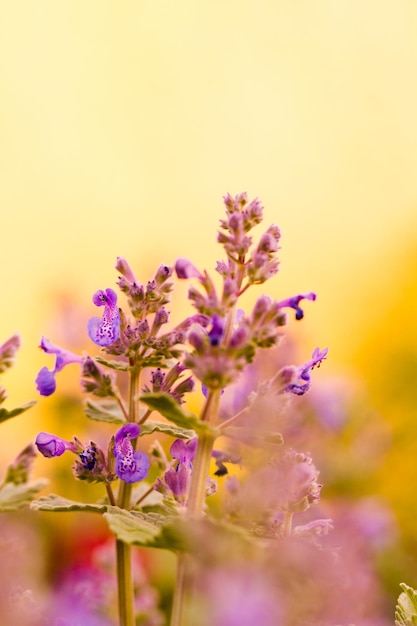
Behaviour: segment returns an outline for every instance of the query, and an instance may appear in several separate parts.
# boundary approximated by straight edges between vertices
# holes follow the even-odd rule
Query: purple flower
[[[164,481],[178,502],[182,504],[186,504],[192,470],[192,461],[194,460],[197,444],[197,437],[187,441],[180,439],[175,440],[171,446],[170,451],[171,456],[178,461],[177,466],[168,469],[164,475]]]
[[[223,336],[224,330],[224,323],[222,318],[217,315],[213,315],[212,320],[212,327],[208,334],[209,340],[211,346],[218,346]]]
[[[291,308],[295,310],[296,314],[295,316],[296,320],[301,320],[305,314],[299,305],[300,301],[304,299],[313,301],[316,300],[316,294],[312,292],[309,293],[297,295],[278,302],[278,308]]]
[[[55,366],[53,370],[48,370],[47,367],[43,367],[39,372],[35,380],[37,388],[40,394],[44,396],[48,396],[55,392],[56,387],[55,374],[63,369],[67,365],[71,363],[82,363],[82,357],[54,345],[47,338],[43,337],[41,339],[40,348],[49,354],[55,354],[56,356]]]
[[[114,453],[116,461],[116,474],[122,480],[129,483],[137,482],[146,477],[150,463],[147,455],[139,451],[135,451],[130,440],[136,438],[140,432],[139,424],[133,423],[123,425],[116,433],[115,438]]]
[[[175,497],[180,503],[185,504],[187,497],[189,488],[191,473],[191,468],[185,463],[179,463],[176,468],[171,468],[166,471],[164,475],[164,479],[165,483]]]
[[[299,367],[297,371],[297,379],[293,382],[289,383],[283,390],[298,395],[302,395],[310,389],[311,383],[311,372],[314,367],[319,367],[322,361],[326,359],[328,351],[328,348],[321,350],[318,347],[313,351],[311,360]]]
[[[176,262],[175,266],[175,270],[179,279],[198,278],[203,280],[203,277],[199,270],[187,259],[183,258],[179,258]]]
[[[91,340],[99,346],[108,346],[115,342],[120,337],[120,316],[117,304],[117,294],[109,287],[106,291],[98,290],[93,296],[93,303],[97,306],[104,306],[104,310],[102,318],[94,317],[89,320],[88,325],[88,333]]]
[[[97,451],[94,446],[90,445],[85,448],[79,455],[81,463],[85,469],[89,470],[93,470],[96,464],[97,458]]]
[[[192,462],[194,458],[198,441],[196,437],[185,442],[184,440],[180,439],[175,440],[171,446],[170,451],[171,456],[179,461],[179,463],[183,463],[191,466]]]
[[[73,443],[65,440],[55,435],[50,434],[45,432],[41,432],[36,436],[35,444],[40,452],[43,456],[48,458],[60,456],[67,450],[76,451]]]

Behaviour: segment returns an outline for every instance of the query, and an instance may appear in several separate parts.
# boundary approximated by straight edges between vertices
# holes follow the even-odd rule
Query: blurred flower
[[[286,299],[279,302],[278,303],[279,308],[291,308],[295,310],[296,314],[295,316],[296,320],[300,320],[304,317],[304,313],[299,304],[303,299],[314,301],[316,300],[316,294],[312,292],[305,294],[300,294]]]
[[[311,372],[313,368],[317,366],[319,367],[322,361],[326,359],[328,351],[328,347],[322,350],[316,347],[312,354],[311,360],[304,364],[298,367],[296,374],[297,378],[295,381],[291,381],[283,390],[298,395],[302,395],[310,389],[311,383]],[[281,371],[285,373],[285,368]]]
[[[106,291],[99,290],[93,294],[93,299],[94,304],[99,307],[104,305],[104,310],[101,321],[98,317],[91,318],[88,323],[88,333],[91,340],[99,346],[108,346],[115,342],[120,337],[120,317],[117,305],[117,294],[109,287]]]
[[[7,369],[11,367],[17,351],[21,345],[20,335],[15,334],[7,340],[2,344],[0,346],[0,373],[3,373]]]
[[[175,269],[178,279],[198,278],[202,279],[203,277],[200,271],[187,259],[183,258],[179,258],[175,264]]]
[[[44,396],[48,396],[55,392],[56,386],[55,375],[67,365],[73,363],[82,363],[83,359],[82,357],[52,344],[45,336],[41,338],[40,348],[48,354],[55,354],[56,356],[55,366],[53,370],[48,370],[47,367],[43,367],[39,372],[35,380],[39,393]]]
[[[205,607],[206,615],[197,623],[209,626],[252,626],[256,625],[263,626],[276,626],[283,624],[282,603],[280,596],[272,581],[267,578],[260,568],[247,563],[244,567],[220,567],[211,571],[209,576],[204,578],[204,598],[207,603]]]

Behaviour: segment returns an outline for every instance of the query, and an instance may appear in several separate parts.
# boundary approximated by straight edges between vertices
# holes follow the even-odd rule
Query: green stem
[[[120,626],[135,626],[135,619],[133,605],[133,592],[131,560],[131,546],[119,540],[116,540],[117,574],[118,590],[119,612],[119,622]]]
[[[116,540],[117,575],[118,591],[119,621],[119,626],[135,626],[134,600],[132,571],[131,546],[117,539]],[[128,422],[138,422],[139,409],[137,400],[140,387],[140,369],[132,369],[130,381],[129,400],[129,409]],[[131,502],[132,484],[121,481],[119,491],[117,504],[120,508],[128,510],[131,508]]]
[[[193,467],[187,505],[187,518],[202,518],[206,491],[206,484],[215,437],[208,434],[201,434],[199,438],[195,456],[193,462]],[[178,555],[177,562],[176,584],[174,595],[170,626],[184,626],[184,607],[187,596],[191,592],[192,580],[190,573],[191,560],[189,555],[183,553]],[[213,427],[217,426],[221,389],[209,390],[207,398],[201,414],[200,419]],[[222,341],[227,345],[232,334],[235,317],[236,303],[227,315],[224,334]],[[238,290],[240,289],[245,272],[244,259],[240,259],[241,264],[237,271],[237,280]]]

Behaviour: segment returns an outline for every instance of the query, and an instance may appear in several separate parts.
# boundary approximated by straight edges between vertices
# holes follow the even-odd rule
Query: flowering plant
[[[42,478],[34,481],[29,481],[36,450],[31,442],[21,451],[14,461],[10,464],[0,485],[0,512],[16,511],[28,505],[36,494],[47,484]],[[14,335],[0,345],[0,374],[2,374],[12,366],[16,354],[20,346],[20,339],[19,335]],[[21,414],[33,406],[36,402],[30,401],[13,409],[7,409],[1,406],[7,398],[7,393],[4,387],[0,385],[0,422],[4,422]]]
[[[103,514],[116,540],[119,626],[132,626],[136,623],[131,558],[132,546],[170,550],[176,554],[177,571],[170,618],[171,626],[189,625],[206,626],[300,624],[334,624],[351,610],[351,603],[341,600],[345,591],[333,549],[323,547],[322,540],[333,526],[330,518],[315,518],[310,509],[320,498],[319,473],[308,453],[295,450],[279,430],[280,415],[287,410],[289,401],[310,391],[313,371],[327,358],[327,349],[316,348],[302,365],[281,365],[269,376],[251,375],[264,354],[280,345],[291,316],[298,322],[304,317],[303,305],[316,299],[315,293],[308,292],[277,300],[262,294],[248,313],[239,308],[240,297],[251,287],[261,285],[278,272],[279,228],[272,224],[254,244],[251,231],[262,222],[263,209],[258,199],[250,201],[245,193],[224,198],[226,217],[221,220],[218,241],[223,247],[226,258],[216,263],[220,282],[182,257],[173,266],[161,265],[151,280],[141,285],[125,258],[117,258],[118,287],[126,299],[127,309],[118,306],[118,297],[114,289],[97,290],[92,303],[103,310],[101,317],[91,317],[87,329],[90,340],[102,350],[95,356],[73,354],[42,337],[40,348],[56,358],[53,370],[43,366],[35,379],[39,393],[47,397],[55,392],[58,373],[69,364],[79,364],[82,389],[88,395],[83,408],[88,419],[115,424],[116,429],[104,450],[95,441],[65,440],[58,435],[42,432],[36,437],[36,447],[47,458],[73,453],[75,478],[103,484],[106,497],[98,502],[80,503],[52,494],[33,501],[32,509],[44,511],[83,511]],[[188,293],[196,312],[168,330],[170,297],[174,272],[178,279],[194,281]],[[202,411],[193,412],[186,408],[187,397],[198,382]],[[147,444],[149,438],[161,435],[172,438],[168,455],[158,439]],[[123,376],[129,380],[127,397],[118,388]],[[220,480],[222,503],[214,497]],[[305,581],[314,564],[315,575]]]

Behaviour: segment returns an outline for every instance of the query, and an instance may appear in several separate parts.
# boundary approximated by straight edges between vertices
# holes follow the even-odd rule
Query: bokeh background
[[[115,257],[126,256],[141,280],[147,281],[160,263],[172,264],[178,256],[190,257],[197,266],[212,269],[220,253],[215,242],[224,193],[245,191],[263,200],[266,223],[277,223],[282,229],[281,269],[267,290],[276,299],[312,289],[319,295],[297,330],[297,355],[304,361],[316,345],[329,347],[329,358],[320,372],[321,384],[349,389],[351,420],[337,441],[357,470],[353,487],[346,478],[333,480],[333,493],[377,496],[388,504],[398,525],[398,543],[390,556],[391,572],[385,572],[391,590],[403,578],[417,585],[417,495],[416,395],[417,347],[415,303],[417,298],[417,4],[412,0],[215,0],[49,1],[0,1],[0,64],[1,340],[18,331],[24,340],[15,368],[4,377],[12,406],[36,397],[34,378],[46,359],[37,347],[42,334],[71,349],[86,349],[85,322],[94,312],[90,296],[97,289],[115,285]],[[2,427],[2,468],[41,429],[60,426],[48,400],[41,398],[34,409]],[[71,436],[82,420],[64,411],[63,434]],[[174,299],[175,317],[188,310],[182,285]],[[67,372],[62,374],[62,387],[78,384]],[[325,479],[332,482],[331,463]]]

